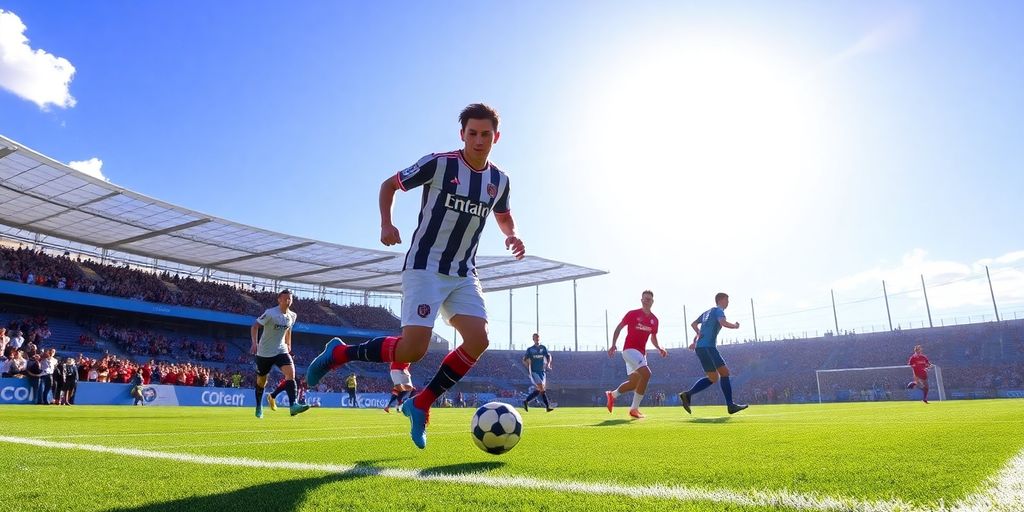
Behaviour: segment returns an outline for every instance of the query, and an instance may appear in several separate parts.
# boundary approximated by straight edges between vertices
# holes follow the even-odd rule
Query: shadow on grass
[[[346,472],[260,484],[219,494],[186,497],[171,501],[141,505],[136,507],[107,509],[116,512],[135,512],[202,511],[221,512],[233,510],[293,510],[299,507],[308,494],[323,485],[377,475],[382,471],[372,462],[356,462],[354,468]]]
[[[421,473],[425,475],[457,475],[487,472],[504,466],[505,462],[495,461],[488,462],[468,463],[432,467],[421,470]]]
[[[612,426],[625,424],[631,422],[631,420],[623,419],[612,419],[610,420],[605,420],[599,423],[593,425],[591,426],[599,427]]]
[[[728,415],[723,417],[709,417],[705,418],[701,417],[688,419],[688,422],[693,423],[703,423],[718,424],[727,423],[732,419]]]

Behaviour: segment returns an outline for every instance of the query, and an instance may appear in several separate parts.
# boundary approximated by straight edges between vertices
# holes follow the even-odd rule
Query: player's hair
[[[653,291],[649,290],[644,290],[641,295],[643,296],[644,295],[649,294],[653,299],[654,294]]]
[[[459,120],[463,130],[466,128],[467,124],[470,119],[482,119],[491,121],[494,129],[497,130],[499,123],[499,116],[496,110],[486,104],[480,103],[475,103],[469,105],[462,110],[459,116]]]
[[[278,293],[278,297],[282,296],[283,295],[292,295],[292,292],[288,289],[283,289]]]
[[[727,293],[721,292],[720,292],[716,294],[715,299],[716,304],[720,301],[729,297]]]

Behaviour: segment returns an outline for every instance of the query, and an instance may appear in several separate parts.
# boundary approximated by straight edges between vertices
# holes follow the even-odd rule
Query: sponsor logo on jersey
[[[420,304],[417,308],[417,314],[422,318],[426,318],[430,314],[431,310],[430,306],[427,304]]]
[[[444,205],[448,209],[481,217],[486,217],[490,212],[490,208],[482,202],[474,201],[468,198],[460,197],[447,192]]]

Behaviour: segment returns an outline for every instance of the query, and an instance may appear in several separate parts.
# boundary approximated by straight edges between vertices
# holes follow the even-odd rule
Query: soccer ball
[[[491,454],[498,455],[509,451],[519,442],[523,428],[521,415],[511,406],[500,402],[489,402],[476,410],[471,423],[471,431],[475,444],[482,450]]]

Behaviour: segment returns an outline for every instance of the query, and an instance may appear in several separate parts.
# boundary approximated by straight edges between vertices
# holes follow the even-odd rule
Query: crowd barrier
[[[148,385],[143,387],[142,392],[146,406],[210,406],[253,407],[255,402],[255,391],[251,388],[226,388],[161,385]],[[133,405],[134,401],[130,393],[132,386],[128,384],[82,382],[77,385],[74,401],[76,405]],[[28,379],[11,379],[0,379],[0,404],[32,404],[36,402],[35,390],[31,389]],[[310,391],[306,393],[306,400],[309,404],[321,407],[353,407],[348,393],[327,393]],[[357,393],[357,408],[384,408],[392,395],[383,393]],[[287,395],[282,393],[279,398],[279,404],[289,406]],[[268,387],[267,392],[273,389]]]

